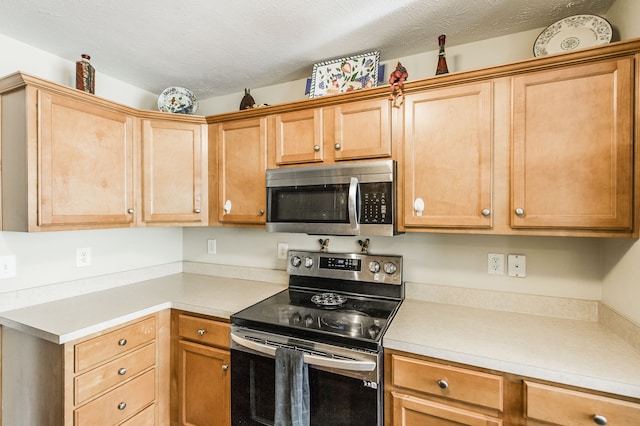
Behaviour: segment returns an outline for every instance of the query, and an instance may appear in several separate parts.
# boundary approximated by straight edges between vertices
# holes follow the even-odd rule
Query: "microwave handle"
[[[359,228],[357,213],[357,191],[359,184],[358,178],[354,177],[350,177],[350,182],[348,196],[348,208],[349,222],[352,230],[356,232]]]

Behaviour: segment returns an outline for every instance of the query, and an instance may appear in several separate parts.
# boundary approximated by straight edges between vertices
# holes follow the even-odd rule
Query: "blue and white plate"
[[[601,17],[594,15],[583,14],[568,17],[560,20],[546,28],[537,38],[534,44],[533,50],[536,57],[565,52],[609,43],[612,38],[612,26],[608,21]]]
[[[160,95],[158,99],[158,107],[159,111],[166,112],[184,114],[194,114],[198,108],[198,102],[196,96],[188,89],[181,87],[167,87]]]

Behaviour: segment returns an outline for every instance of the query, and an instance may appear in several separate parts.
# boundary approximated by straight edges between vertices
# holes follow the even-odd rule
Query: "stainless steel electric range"
[[[274,360],[277,347],[291,348],[303,353],[304,361],[309,367],[310,413],[311,425],[362,425],[381,426],[383,422],[383,360],[382,337],[404,298],[401,256],[291,251],[288,256],[289,285],[287,289],[231,316],[232,412],[232,425],[273,425],[275,383]]]

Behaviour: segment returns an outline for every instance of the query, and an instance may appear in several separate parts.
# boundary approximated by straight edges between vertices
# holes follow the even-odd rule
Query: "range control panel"
[[[301,251],[289,251],[287,272],[291,275],[370,282],[401,285],[402,281],[402,256],[319,252]]]

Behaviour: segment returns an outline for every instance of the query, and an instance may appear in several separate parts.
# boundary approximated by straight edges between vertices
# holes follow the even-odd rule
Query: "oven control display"
[[[336,257],[328,257],[320,256],[320,263],[319,267],[323,269],[341,270],[352,271],[361,271],[361,260],[359,259],[342,258]]]

